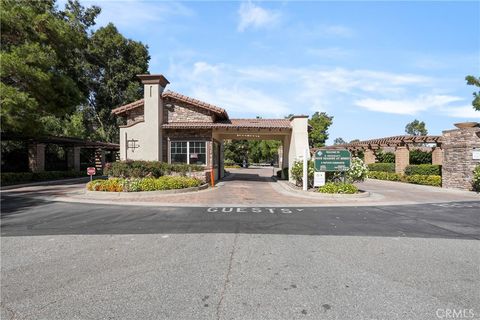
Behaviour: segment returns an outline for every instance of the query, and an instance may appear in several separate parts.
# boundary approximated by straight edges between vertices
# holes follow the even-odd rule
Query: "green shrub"
[[[295,181],[296,185],[301,186],[299,185],[303,185],[303,161],[295,161],[291,169],[291,173],[292,177]],[[313,186],[314,170],[314,162],[310,160],[308,163],[307,176],[308,180],[307,182],[308,186]]]
[[[480,164],[478,164],[475,168],[473,172],[474,174],[472,183],[473,187],[473,190],[480,192]]]
[[[368,164],[368,169],[369,171],[382,172],[395,172],[395,164],[393,163],[371,163],[373,164]]]
[[[332,183],[330,182],[325,184],[325,185],[318,188],[318,192],[324,193],[335,194],[353,194],[358,193],[358,189],[355,185],[347,183]]]
[[[231,159],[225,159],[224,162],[224,166],[229,166],[236,165],[235,161]]]
[[[423,164],[431,164],[432,160],[432,153],[415,149],[416,150],[411,150],[409,154],[410,154],[409,159],[410,164],[418,164],[416,165]]]
[[[376,158],[379,163],[395,163],[395,154],[392,152],[385,152],[382,150],[378,150],[380,151],[376,152]]]
[[[107,163],[104,170],[105,175],[112,177],[131,178],[155,177],[157,178],[175,172],[185,174],[190,171],[201,171],[205,170],[205,167],[197,165],[181,164],[172,164],[156,161],[117,161],[119,162]]]
[[[42,172],[6,172],[0,174],[0,181],[2,185],[10,185],[24,183],[42,181],[52,180],[59,179],[81,177],[87,177],[86,172],[70,171],[46,171]]]
[[[442,182],[442,177],[438,175],[411,175],[409,176],[405,176],[405,181],[414,184],[426,185],[435,186],[441,186]]]
[[[395,173],[370,171],[368,174],[369,178],[382,180],[406,182],[416,184],[435,186],[441,186],[442,178],[438,175],[403,175]]]
[[[382,180],[395,181],[402,181],[403,177],[402,175],[392,172],[373,171],[369,171],[368,176],[369,178]]]
[[[159,190],[164,190],[181,189],[200,186],[202,182],[195,178],[180,176],[164,176],[157,178],[152,177],[140,178],[112,178],[105,180],[97,180],[87,183],[87,189],[91,191],[122,192],[154,191]]]
[[[405,174],[408,176],[415,175],[434,175],[441,176],[441,165],[423,164],[419,164],[421,165],[411,165],[407,166],[405,170]]]
[[[356,157],[352,158],[350,169],[345,172],[347,178],[349,182],[357,182],[364,181],[367,176],[368,172],[368,168],[367,167],[361,159]]]

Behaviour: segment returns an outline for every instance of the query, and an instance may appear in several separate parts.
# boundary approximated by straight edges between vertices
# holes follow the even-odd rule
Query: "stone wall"
[[[185,122],[214,122],[214,118],[213,114],[209,111],[198,107],[186,104],[176,103],[168,107],[164,107],[164,123]]]
[[[473,170],[480,162],[480,160],[473,160],[473,150],[475,149],[480,150],[480,127],[478,125],[474,127],[465,127],[453,130],[443,131],[443,142],[442,146],[444,153],[442,172],[442,186],[446,188],[451,188],[468,190],[472,189]]]
[[[144,106],[131,110],[127,112],[127,126],[131,125],[140,121],[144,121]]]
[[[169,153],[170,147],[170,141],[180,140],[191,141],[206,141],[207,161],[207,166],[210,166],[212,162],[212,154],[211,150],[212,136],[212,129],[164,129],[164,135],[165,141],[163,145],[164,153],[164,161],[168,162]]]

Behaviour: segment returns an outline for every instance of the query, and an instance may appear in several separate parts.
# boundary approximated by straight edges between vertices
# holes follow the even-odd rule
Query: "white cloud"
[[[437,109],[446,107],[452,102],[460,101],[462,98],[453,96],[443,95],[429,95],[425,96],[422,96],[412,99],[395,100],[391,99],[378,99],[368,98],[355,101],[355,105],[359,106],[368,110],[387,113],[409,115],[415,115],[422,111],[425,111],[429,109]]]
[[[278,66],[243,66],[227,64],[213,64],[203,61],[190,64],[171,65],[169,73],[176,77],[172,79],[172,88],[188,95],[216,104],[229,110],[233,117],[259,116],[268,117],[281,117],[290,113],[299,114],[320,111],[334,113],[339,109],[355,112],[366,111],[405,115],[414,115],[424,112],[429,112],[452,117],[473,117],[477,115],[465,108],[455,106],[464,99],[449,93],[450,85],[445,86],[441,79],[415,74],[405,74],[374,70],[310,67],[297,68]]]
[[[144,28],[150,23],[156,23],[168,20],[169,18],[177,16],[190,16],[194,14],[192,10],[181,3],[177,2],[144,1],[134,0],[112,1],[89,0],[84,0],[81,4],[87,7],[94,5],[98,6],[102,9],[100,14],[96,20],[97,22],[96,27],[103,26],[112,22],[119,28],[132,29]],[[62,9],[66,1],[59,1],[59,7]]]
[[[472,105],[466,105],[468,106],[450,107],[444,109],[444,113],[451,117],[458,118],[462,118],[466,120],[473,119],[471,118],[476,119],[480,118],[480,112],[474,110]]]
[[[279,22],[281,16],[279,12],[268,10],[254,4],[250,1],[241,3],[240,7],[238,11],[239,16],[238,31],[242,32],[249,28],[271,27]]]

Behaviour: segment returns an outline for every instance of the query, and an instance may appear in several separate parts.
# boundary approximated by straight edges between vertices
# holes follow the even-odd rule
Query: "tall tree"
[[[136,75],[148,72],[148,64],[149,58],[148,47],[140,42],[125,38],[112,23],[95,31],[91,37],[88,48],[88,62],[87,69],[89,93],[87,107],[92,118],[91,125],[93,130],[96,134],[93,138],[118,142],[118,117],[111,116],[111,109],[126,103],[143,98],[142,87]]]
[[[428,133],[424,122],[422,120],[420,123],[420,121],[416,119],[411,122],[407,124],[405,128],[405,132],[409,135],[419,136],[422,135],[427,135]]]
[[[62,13],[56,9],[54,0],[34,1],[27,1],[1,0],[2,13],[0,17],[1,27],[1,40],[2,44],[0,56],[2,63],[0,74],[1,82],[0,87],[1,93],[1,119],[2,131],[31,135],[46,132],[42,121],[43,117],[54,116],[62,118],[72,113],[79,104],[85,100],[86,92],[78,82],[81,77],[82,68],[79,62],[88,40],[87,28],[91,26],[96,16],[101,11],[96,7],[85,9],[76,2],[70,1]]]
[[[334,145],[336,145],[345,144],[346,142],[343,138],[339,137],[334,140]]]
[[[324,112],[318,113],[320,112],[315,112],[309,120],[309,124],[311,127],[309,134],[309,143],[310,147],[321,147],[325,145],[325,142],[328,138],[328,129],[331,125],[333,120],[333,116],[329,116]]]
[[[475,110],[480,111],[480,89],[477,91],[472,93],[474,98],[472,101],[472,105]],[[468,85],[472,85],[476,87],[480,87],[480,77],[476,77],[469,75],[470,76],[466,76],[465,80],[466,80]]]

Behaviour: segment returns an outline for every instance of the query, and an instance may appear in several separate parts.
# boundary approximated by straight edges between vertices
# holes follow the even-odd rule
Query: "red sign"
[[[87,170],[87,174],[91,176],[96,174],[96,168],[94,167],[88,167]]]

